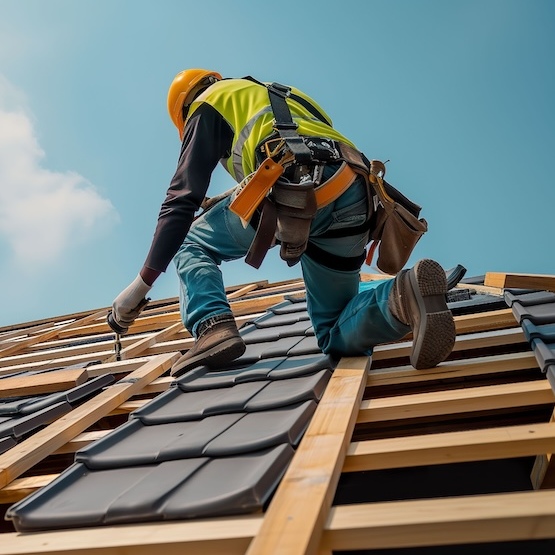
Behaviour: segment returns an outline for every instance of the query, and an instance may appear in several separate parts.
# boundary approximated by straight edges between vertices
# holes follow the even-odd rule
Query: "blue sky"
[[[0,0],[0,326],[109,306],[116,295],[136,276],[148,251],[160,205],[175,168],[180,144],[166,110],[166,92],[175,74],[188,67],[212,68],[227,77],[253,76],[261,80],[293,84],[314,97],[329,113],[337,127],[371,158],[388,160],[388,180],[422,206],[430,230],[416,248],[410,263],[422,257],[435,257],[446,269],[461,262],[472,276],[491,271],[555,274],[554,238],[555,192],[552,163],[555,152],[555,2],[548,0],[312,0],[282,0],[278,3],[247,0]],[[258,272],[240,261],[222,267],[228,285],[265,279],[275,281],[299,277],[299,267],[289,268],[272,251]],[[176,296],[179,288],[172,265],[151,290],[154,299]],[[217,170],[209,193],[218,194],[233,185],[229,177]]]

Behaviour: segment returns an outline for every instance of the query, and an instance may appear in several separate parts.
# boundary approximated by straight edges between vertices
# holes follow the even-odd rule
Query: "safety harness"
[[[290,88],[277,83],[266,85],[259,83],[267,88],[274,117],[274,128],[277,133],[259,146],[258,153],[261,161],[256,172],[241,182],[237,193],[229,208],[246,223],[257,219],[256,233],[246,258],[247,263],[257,268],[261,265],[267,251],[276,241],[280,243],[280,256],[291,266],[297,263],[308,247],[310,255],[318,257],[316,250],[308,241],[311,223],[317,211],[335,200],[352,185],[357,176],[353,167],[363,174],[368,174],[368,167],[360,153],[350,146],[330,139],[313,137],[301,137],[297,132],[298,125],[293,121],[286,99],[292,94]],[[331,178],[321,183],[323,169],[326,164],[337,165],[337,170]],[[321,121],[326,121],[313,106],[305,102],[304,106]],[[345,257],[339,257],[338,267],[344,267]],[[352,235],[354,230],[344,230],[343,236]],[[350,160],[346,158],[345,151],[349,151]],[[364,230],[370,228],[369,221]],[[357,258],[356,265],[362,262]],[[295,96],[296,101],[303,100]]]
[[[269,248],[279,242],[281,246],[280,256],[291,266],[297,263],[304,253],[323,266],[338,270],[358,270],[365,260],[370,265],[377,246],[381,245],[377,266],[386,273],[395,274],[404,266],[419,239],[427,230],[427,221],[419,218],[421,208],[384,180],[385,164],[376,160],[370,161],[353,146],[335,139],[299,135],[286,100],[289,97],[299,103],[317,119],[330,125],[317,108],[303,98],[291,93],[291,89],[278,83],[266,85],[248,77],[252,81],[267,88],[274,119],[275,134],[262,142],[256,149],[258,166],[255,172],[241,181],[234,191],[235,197],[228,207],[243,220],[245,226],[249,224],[257,229],[245,261],[256,268],[260,266]],[[366,221],[361,225],[327,231],[318,238],[344,237],[368,234],[368,243],[372,243],[367,254],[351,257],[333,255],[309,241],[311,223],[317,211],[334,201],[354,183],[358,176],[362,176],[367,186],[368,211]],[[325,165],[331,166],[335,171],[331,178],[322,179]]]

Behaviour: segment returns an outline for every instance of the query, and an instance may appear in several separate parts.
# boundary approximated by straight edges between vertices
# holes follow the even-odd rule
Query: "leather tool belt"
[[[234,199],[230,205],[230,210],[240,217],[246,225],[258,209],[261,208],[257,232],[246,259],[248,263],[258,268],[262,262],[267,251],[276,241],[281,244],[280,255],[290,266],[296,264],[306,248],[311,223],[316,211],[334,201],[352,185],[357,176],[346,161],[342,160],[337,150],[337,156],[323,161],[315,158],[308,164],[297,165],[294,158],[281,140],[280,149],[284,149],[276,161],[276,148],[271,149],[271,142],[264,144],[268,154],[255,172],[241,183]],[[329,161],[339,166],[334,175],[323,183],[319,183],[324,165]],[[313,145],[322,139],[306,138],[307,143]],[[274,210],[268,207],[269,202],[275,206]],[[329,144],[333,141],[323,140]]]

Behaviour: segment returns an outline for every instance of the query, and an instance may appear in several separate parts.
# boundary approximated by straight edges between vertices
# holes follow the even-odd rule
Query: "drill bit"
[[[121,361],[121,349],[122,351],[121,339],[120,334],[116,332],[115,335],[114,346],[115,344],[115,355],[116,361]]]

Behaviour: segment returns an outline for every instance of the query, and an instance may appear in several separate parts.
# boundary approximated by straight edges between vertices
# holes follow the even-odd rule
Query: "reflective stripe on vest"
[[[226,169],[238,183],[255,171],[257,166],[255,148],[274,133],[273,124],[273,115],[266,87],[245,79],[226,79],[212,85],[192,103],[188,115],[189,119],[202,103],[207,103],[219,112],[233,130],[232,155],[227,159],[222,161]],[[331,138],[355,146],[341,134],[331,127],[331,120],[312,99],[297,89],[292,88],[292,92],[314,106],[330,123],[329,125],[315,118],[305,107],[291,99],[287,99],[293,118],[299,125],[298,131],[300,135]]]

